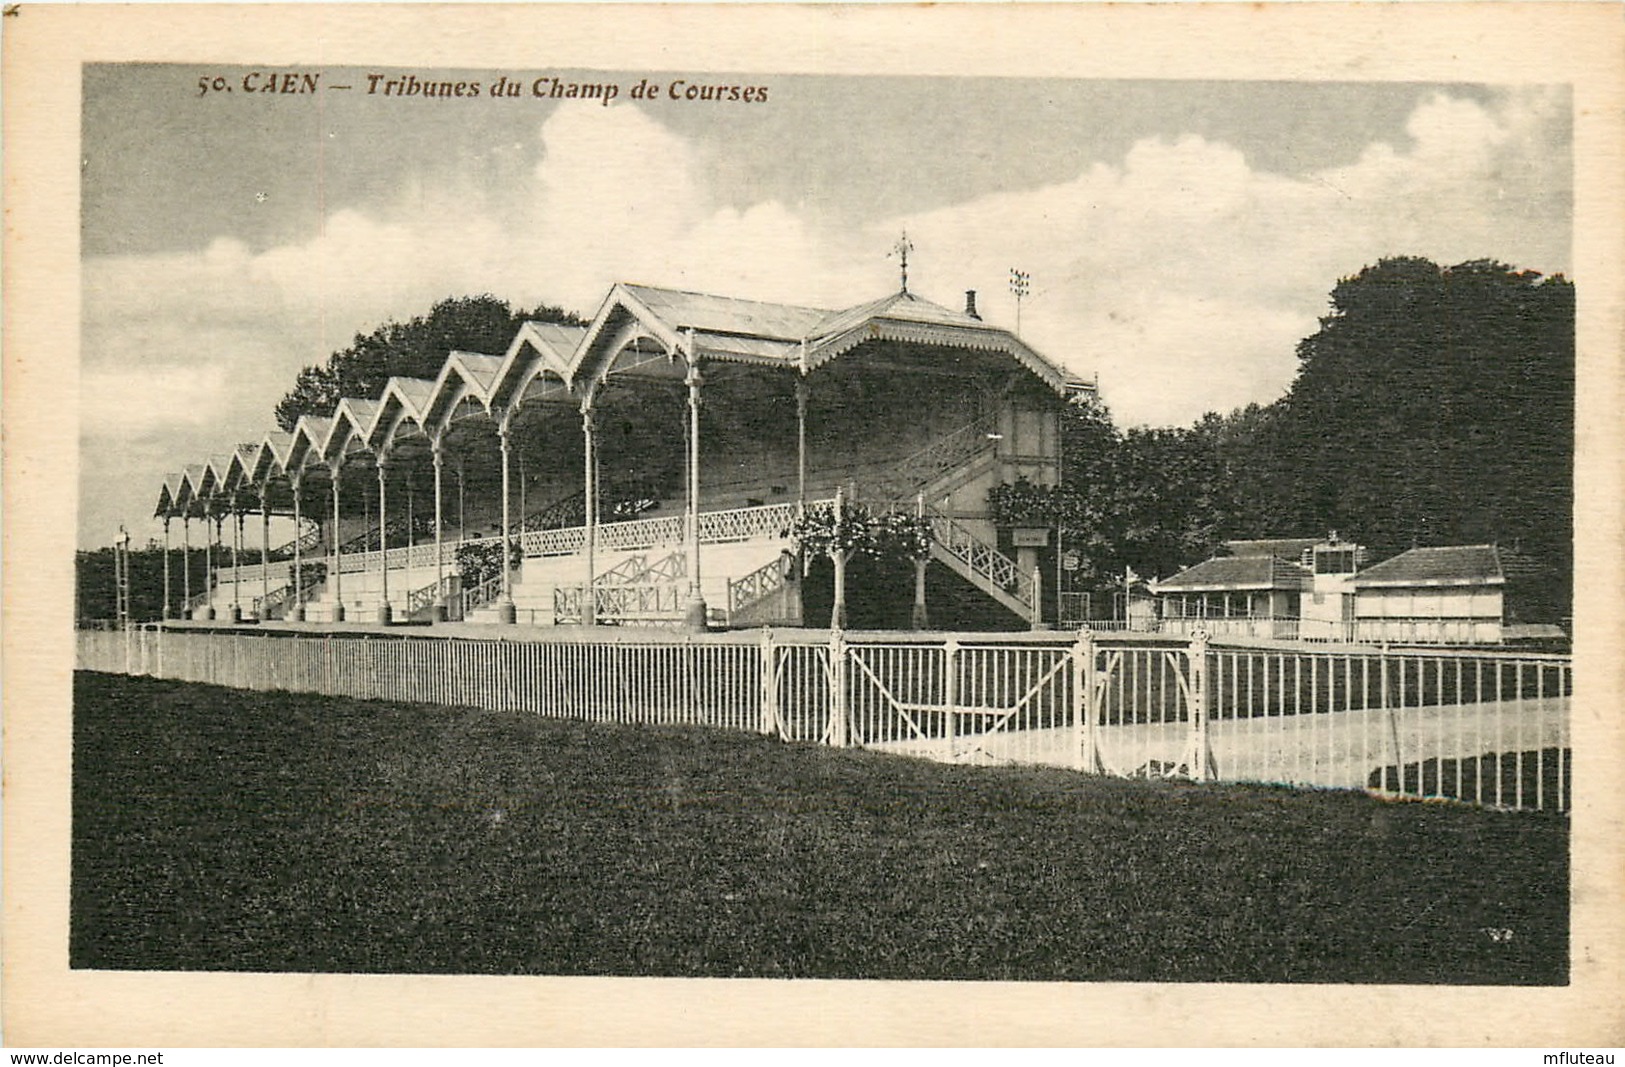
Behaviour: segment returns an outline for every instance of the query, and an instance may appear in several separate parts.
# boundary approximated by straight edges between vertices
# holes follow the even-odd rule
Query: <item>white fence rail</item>
[[[1571,795],[1569,721],[1573,682],[1569,656],[1488,653],[1246,649],[1209,646],[1205,638],[1183,641],[1084,634],[1010,638],[987,635],[831,635],[828,640],[768,631],[701,637],[627,633],[597,641],[517,641],[374,635],[297,635],[285,631],[200,633],[154,628],[79,632],[79,667],[231,686],[439,703],[633,723],[678,723],[765,732],[790,740],[855,746],[956,762],[1054,765],[1099,773],[1369,790],[1383,794],[1446,798],[1498,808],[1568,811]]]

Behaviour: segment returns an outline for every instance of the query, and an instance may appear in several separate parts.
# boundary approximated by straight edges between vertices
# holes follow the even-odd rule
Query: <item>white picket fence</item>
[[[628,631],[590,640],[535,641],[383,635],[314,635],[272,631],[188,632],[153,628],[78,633],[79,667],[262,690],[474,706],[505,711],[628,723],[682,724],[761,732],[787,740],[866,748],[962,763],[1052,765],[1098,773],[1366,790],[1393,795],[1448,798],[1498,808],[1568,811],[1570,796],[1569,712],[1573,685],[1570,657],[1494,652],[1251,649],[1127,635],[939,635],[743,632],[699,636]]]

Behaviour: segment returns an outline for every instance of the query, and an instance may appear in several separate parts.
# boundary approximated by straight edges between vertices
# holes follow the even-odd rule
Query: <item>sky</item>
[[[1015,328],[1010,268],[1032,275],[1020,332],[1039,352],[1092,379],[1119,425],[1175,425],[1283,395],[1296,371],[1295,344],[1315,331],[1334,283],[1387,255],[1421,255],[1445,264],[1486,257],[1546,274],[1571,274],[1572,157],[1569,91],[1563,88],[1394,83],[1190,82],[731,75],[638,71],[422,71],[298,68],[318,77],[315,93],[260,94],[268,69],[124,64],[85,67],[82,123],[81,548],[107,544],[121,522],[141,541],[162,531],[150,518],[164,474],[274,430],[273,408],[299,372],[384,322],[424,313],[439,298],[490,292],[516,305],[557,304],[590,316],[616,280],[835,309],[895,292],[898,264],[888,251],[908,231],[910,291],[952,307],[974,288],[984,319]],[[456,99],[384,95],[384,83],[404,77],[480,83],[480,95]],[[675,80],[766,88],[765,102],[669,99]],[[616,100],[535,97],[536,79],[620,87]],[[642,79],[661,86],[655,99],[630,99]],[[499,76],[520,87],[519,97],[490,94]]]

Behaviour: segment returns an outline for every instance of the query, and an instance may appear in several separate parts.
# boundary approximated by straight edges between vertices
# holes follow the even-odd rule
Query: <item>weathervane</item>
[[[908,277],[908,255],[915,248],[909,240],[905,228],[899,240],[891,251],[900,258],[901,284],[901,290],[905,295],[908,291],[907,285]]]

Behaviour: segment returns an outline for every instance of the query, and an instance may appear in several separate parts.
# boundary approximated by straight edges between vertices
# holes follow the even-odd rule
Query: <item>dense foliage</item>
[[[502,574],[502,538],[493,538],[465,543],[459,546],[456,553],[456,562],[462,586],[466,589],[474,589]],[[523,554],[518,538],[509,543],[510,567],[519,567]]]
[[[116,618],[115,549],[108,547],[90,551],[76,552],[76,619],[79,625]],[[150,544],[144,548],[131,550],[129,554],[130,619],[135,622],[154,621],[161,617],[164,593],[164,551],[160,545]],[[205,553],[199,544],[188,555],[179,547],[172,548],[170,554],[170,605],[173,612],[179,615],[187,582],[183,566],[190,562],[190,590],[196,595],[204,589],[206,580]],[[244,552],[239,558],[245,567],[250,554]],[[258,555],[256,551],[251,558],[257,568]],[[224,557],[229,564],[229,552]]]
[[[1529,615],[1556,618],[1568,613],[1572,546],[1574,427],[1574,290],[1568,281],[1481,260],[1446,268],[1418,258],[1386,259],[1336,284],[1322,328],[1298,345],[1299,371],[1287,395],[1271,405],[1206,416],[1190,428],[1117,430],[1099,403],[1073,405],[1063,429],[1064,486],[1058,493],[1019,483],[996,490],[990,503],[1007,524],[1060,524],[1064,548],[1081,556],[1081,580],[1105,580],[1131,566],[1142,574],[1164,575],[1204,558],[1227,538],[1322,535],[1332,529],[1369,547],[1374,560],[1420,545],[1498,543],[1508,567],[1523,570],[1537,602],[1525,605]]]
[[[276,422],[285,431],[291,431],[301,415],[326,416],[342,397],[378,398],[390,376],[433,378],[439,373],[450,351],[457,350],[499,355],[506,350],[524,321],[586,325],[576,314],[546,304],[531,310],[512,310],[507,302],[490,295],[442,299],[425,315],[415,317],[408,322],[389,322],[364,335],[357,335],[349,347],[332,354],[324,364],[304,367],[297,376],[294,386],[275,407]]]

